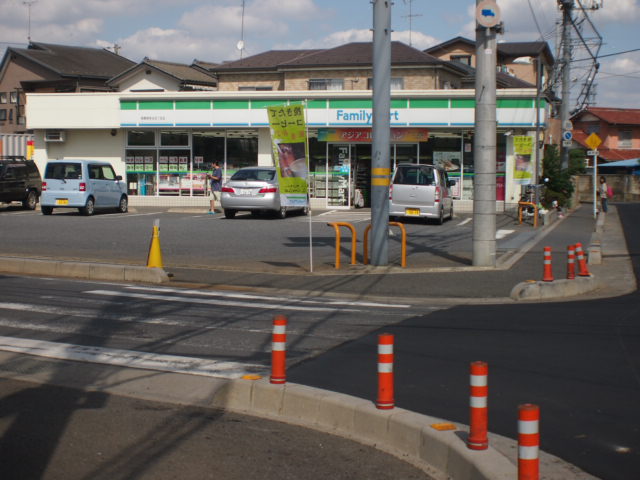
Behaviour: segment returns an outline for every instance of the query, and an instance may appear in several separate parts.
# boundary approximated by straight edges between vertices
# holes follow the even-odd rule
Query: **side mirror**
[[[123,179],[124,178],[120,175],[118,175],[115,177],[116,181],[122,181]]]

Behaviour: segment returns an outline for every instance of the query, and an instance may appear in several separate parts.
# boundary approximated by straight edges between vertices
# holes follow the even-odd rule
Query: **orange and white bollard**
[[[586,258],[585,258],[581,243],[577,243],[575,246],[578,263],[579,267],[579,271],[578,276],[590,276],[589,270],[588,270]]]
[[[518,438],[518,480],[539,480],[539,449],[540,442],[539,425],[540,413],[538,405],[528,404],[519,405]]]
[[[570,244],[567,248],[567,279],[575,279],[575,246]]]
[[[393,369],[394,355],[393,351],[394,343],[394,334],[382,334],[378,336],[378,394],[376,404],[377,409],[393,409],[395,405],[394,402],[394,376]]]
[[[275,315],[273,322],[272,349],[272,369],[270,379],[270,383],[275,384],[282,384],[286,383],[286,332],[287,318],[283,315]]]
[[[548,282],[554,281],[553,273],[552,269],[551,252],[551,247],[544,247],[544,266],[543,281]]]
[[[488,448],[488,366],[487,362],[477,361],[470,364],[470,429],[467,443],[468,449],[479,450],[484,450]]]

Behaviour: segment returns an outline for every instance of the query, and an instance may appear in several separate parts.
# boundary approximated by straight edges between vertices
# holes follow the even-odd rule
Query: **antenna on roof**
[[[412,14],[412,6],[413,0],[404,0],[404,3],[409,5],[409,13],[408,15],[404,15],[403,18],[408,18],[409,20],[409,46],[412,46],[412,19],[415,17],[419,17],[423,15],[421,14]]]
[[[236,46],[236,47],[240,52],[240,59],[242,59],[243,55],[243,51],[245,47],[244,40],[244,24],[245,4],[245,0],[242,0],[241,26],[241,37]]]
[[[36,4],[37,0],[23,0],[22,4],[27,6],[28,10],[28,41],[30,44],[31,40],[31,7],[35,2]]]

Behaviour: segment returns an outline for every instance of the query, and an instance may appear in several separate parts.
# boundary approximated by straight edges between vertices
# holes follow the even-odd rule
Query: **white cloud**
[[[608,0],[604,3],[604,7],[596,11],[592,12],[591,16],[596,23],[603,25],[613,23],[631,23],[640,19],[640,5],[638,0]]]

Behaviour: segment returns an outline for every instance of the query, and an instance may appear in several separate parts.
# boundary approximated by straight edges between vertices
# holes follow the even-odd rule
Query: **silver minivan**
[[[452,184],[449,180],[446,171],[433,165],[417,164],[397,164],[390,187],[389,202],[389,217],[412,217],[436,220],[438,224],[442,224],[445,217],[453,219],[453,201],[450,190]]]
[[[42,214],[50,215],[54,208],[76,208],[84,215],[92,215],[96,209],[115,209],[119,212],[124,213],[128,212],[128,197],[126,191],[126,185],[121,176],[116,175],[111,164],[103,161],[85,160],[55,160],[47,162],[42,185],[42,193],[40,201]]]

